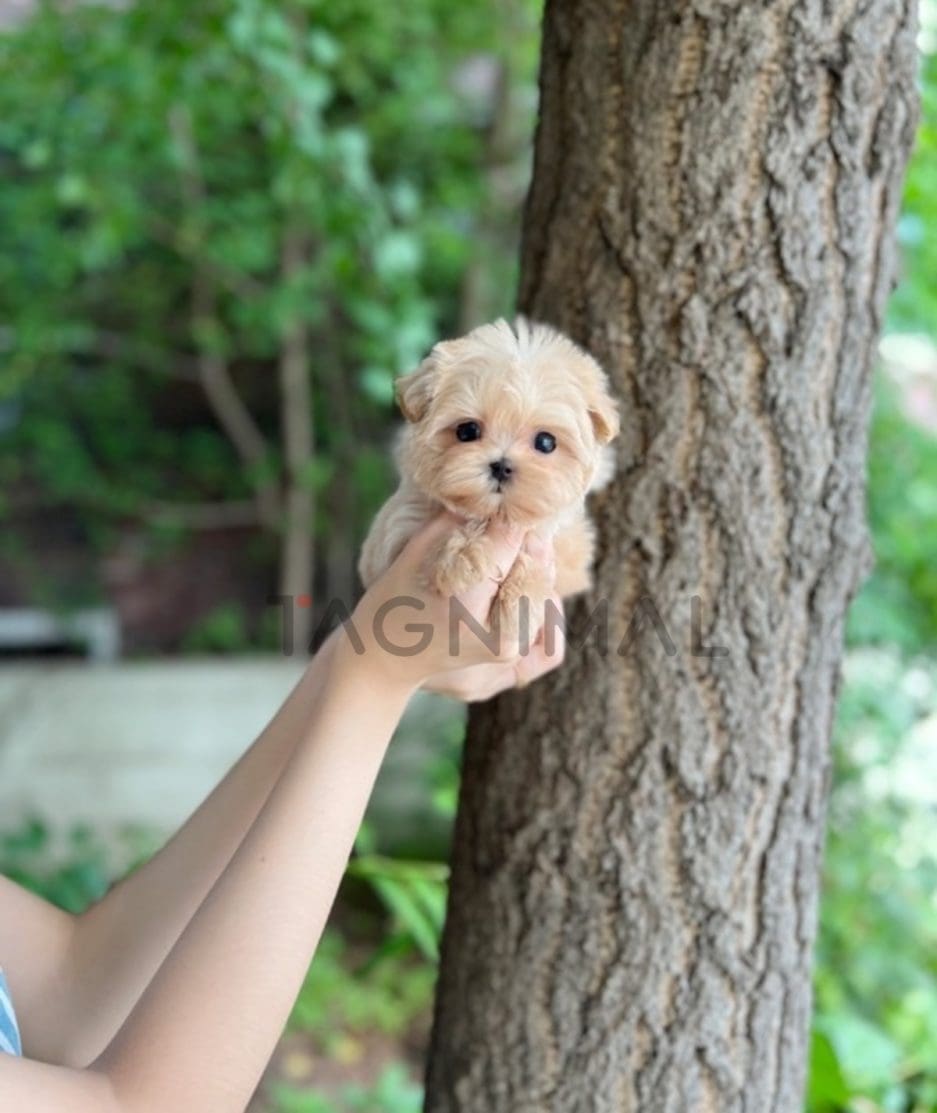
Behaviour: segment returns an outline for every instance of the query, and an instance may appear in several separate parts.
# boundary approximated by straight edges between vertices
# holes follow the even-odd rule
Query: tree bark
[[[688,1113],[791,1113],[802,1108],[830,739],[846,607],[869,562],[864,513],[864,472],[873,352],[892,275],[892,236],[916,115],[913,0],[740,0],[547,0],[534,178],[525,213],[520,309],[569,332],[605,364],[623,405],[617,479],[593,502],[599,533],[595,589],[568,613],[573,636],[596,605],[607,605],[608,651],[591,635],[553,678],[471,713],[425,1104],[429,1113]]]

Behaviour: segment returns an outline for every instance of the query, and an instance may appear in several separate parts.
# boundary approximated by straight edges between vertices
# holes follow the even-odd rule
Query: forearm
[[[372,631],[365,658],[357,658],[342,635],[335,642],[321,696],[298,732],[299,741],[256,818],[106,1050],[83,1072],[0,1057],[0,1108],[18,1108],[27,1095],[30,1109],[70,1113],[147,1113],[155,1109],[192,1108],[209,1113],[234,1113],[245,1107],[283,1027],[321,933],[385,748],[410,693],[428,678],[481,665],[517,665],[517,654],[503,644],[494,652],[485,638],[465,641],[456,658],[447,637],[450,601],[423,590],[422,568],[449,525],[442,515],[408,543],[398,560],[364,596],[355,612],[356,629]],[[419,658],[386,650],[412,632],[409,619],[388,604],[413,597],[432,634]],[[486,574],[459,599],[470,615],[486,629],[500,579]],[[518,530],[503,529],[491,555],[491,571],[512,567],[524,537]],[[380,619],[383,638],[375,634]]]
[[[65,970],[68,981],[54,1006],[55,1012],[41,1028],[50,1044],[48,1057],[74,1066],[91,1062],[109,1043],[216,880],[231,859],[264,804],[292,754],[319,697],[328,667],[332,641],[321,649],[270,724],[167,845],[78,920]]]
[[[149,1108],[192,1108],[223,1113],[242,1109],[260,1077],[286,1021],[324,925],[385,749],[406,702],[407,692],[375,684],[364,666],[349,653],[336,662],[329,684],[286,768],[255,822],[112,1043],[93,1068],[111,1079],[123,1105],[132,1110],[142,1094]]]

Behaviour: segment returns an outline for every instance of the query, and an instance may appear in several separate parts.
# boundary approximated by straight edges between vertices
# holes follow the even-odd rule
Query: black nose
[[[501,459],[490,463],[490,471],[494,479],[500,483],[508,480],[512,473],[513,469],[510,461],[506,458]]]

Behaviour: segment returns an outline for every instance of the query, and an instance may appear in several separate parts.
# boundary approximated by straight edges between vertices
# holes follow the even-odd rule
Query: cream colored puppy
[[[435,554],[427,573],[438,592],[454,596],[490,572],[485,530],[495,518],[534,531],[555,548],[555,584],[548,581],[542,565],[522,553],[499,590],[497,618],[503,631],[518,632],[518,600],[527,597],[531,614],[536,614],[551,593],[567,597],[590,587],[594,542],[593,526],[585,510],[585,495],[606,483],[612,471],[608,444],[619,432],[619,416],[602,369],[586,352],[553,328],[518,318],[513,327],[503,319],[477,328],[462,338],[437,344],[416,371],[396,381],[397,400],[407,423],[397,447],[401,484],[378,513],[362,549],[359,572],[366,587],[384,572],[414,533],[444,508],[461,520]]]

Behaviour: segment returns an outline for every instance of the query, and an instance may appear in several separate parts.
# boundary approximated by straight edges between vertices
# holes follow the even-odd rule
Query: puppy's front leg
[[[488,523],[483,521],[468,521],[453,529],[440,546],[428,571],[430,583],[443,596],[458,595],[487,576],[501,577],[506,570],[493,568],[487,534]]]

